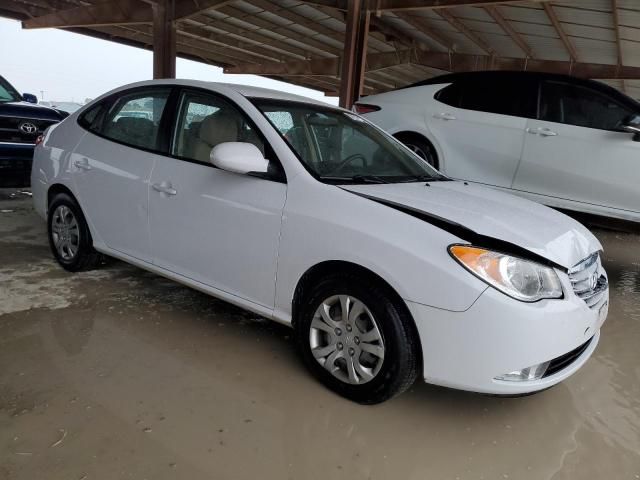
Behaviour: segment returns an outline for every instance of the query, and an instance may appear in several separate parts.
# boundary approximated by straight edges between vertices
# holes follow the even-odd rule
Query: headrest
[[[213,147],[221,143],[238,141],[238,128],[235,116],[227,115],[220,111],[206,117],[201,123],[198,135],[202,141]]]
[[[148,119],[136,117],[122,117],[117,120],[118,127],[125,131],[129,131],[136,134],[151,134],[154,129],[154,125],[152,121]]]

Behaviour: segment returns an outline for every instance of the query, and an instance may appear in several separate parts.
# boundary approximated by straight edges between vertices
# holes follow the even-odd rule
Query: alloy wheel
[[[379,328],[372,314],[363,302],[349,295],[334,295],[322,301],[315,313],[310,326],[309,339],[312,353],[316,361],[335,377],[346,383],[355,385],[367,383],[373,379],[379,372],[384,360],[385,350],[384,342]]]
[[[70,261],[74,259],[78,252],[80,244],[80,229],[76,218],[72,210],[67,205],[59,205],[55,210],[51,218],[51,231],[53,243],[56,250],[61,258],[66,261]]]

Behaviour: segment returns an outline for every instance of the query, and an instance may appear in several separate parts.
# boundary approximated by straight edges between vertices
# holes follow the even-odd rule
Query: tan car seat
[[[236,119],[232,116],[220,112],[216,112],[203,120],[200,126],[193,150],[194,159],[205,162],[210,161],[210,155],[212,148],[221,143],[238,141],[238,129]]]

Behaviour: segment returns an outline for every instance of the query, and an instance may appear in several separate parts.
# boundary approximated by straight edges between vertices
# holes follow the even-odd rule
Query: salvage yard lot
[[[593,230],[605,247],[604,263],[611,283],[610,313],[594,356],[575,376],[548,391],[530,397],[509,399],[452,391],[419,383],[403,396],[384,404],[366,408],[336,396],[309,377],[296,357],[289,330],[181,285],[116,261],[99,270],[73,275],[56,266],[47,244],[44,222],[33,212],[30,196],[17,190],[0,190],[0,452],[0,479],[185,478],[293,478],[465,479],[469,478],[564,479],[640,479],[640,364],[640,234]]]

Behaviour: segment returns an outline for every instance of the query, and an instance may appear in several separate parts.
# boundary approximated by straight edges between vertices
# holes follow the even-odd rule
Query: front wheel
[[[396,134],[396,138],[423,160],[425,160],[428,164],[437,169],[439,168],[438,156],[433,146],[429,141],[417,134],[405,133]]]
[[[385,288],[371,281],[352,275],[339,274],[324,279],[310,291],[295,323],[296,342],[306,367],[326,386],[345,397],[362,404],[380,403],[401,393],[411,386],[417,378],[419,370],[419,350],[416,333],[405,307]]]
[[[48,237],[51,250],[57,262],[65,269],[72,272],[90,270],[98,266],[102,260],[102,255],[93,249],[92,240],[89,229],[83,214],[75,199],[64,192],[55,196],[49,206],[48,221]]]

